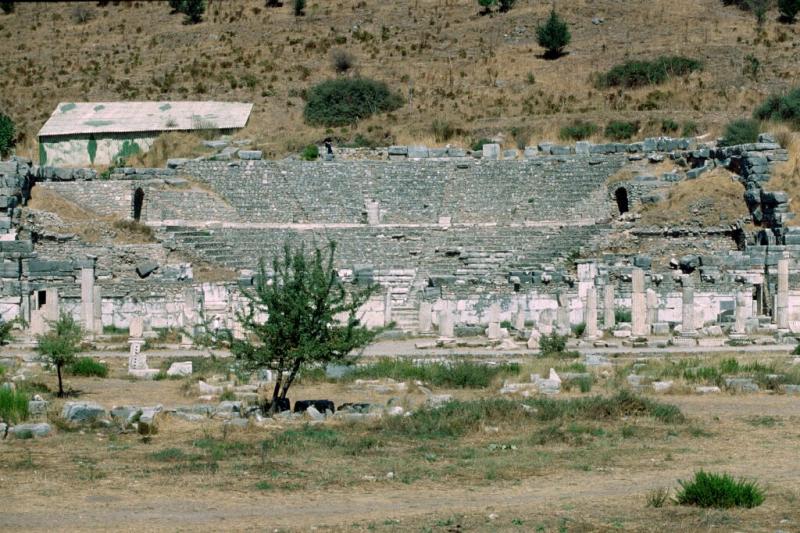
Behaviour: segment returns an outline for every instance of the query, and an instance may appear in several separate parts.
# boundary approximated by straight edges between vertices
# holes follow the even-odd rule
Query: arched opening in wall
[[[138,222],[141,217],[144,199],[144,193],[141,188],[137,188],[134,193],[133,202],[133,219]]]
[[[615,198],[620,215],[629,211],[629,205],[628,192],[625,187],[619,187],[615,192]]]

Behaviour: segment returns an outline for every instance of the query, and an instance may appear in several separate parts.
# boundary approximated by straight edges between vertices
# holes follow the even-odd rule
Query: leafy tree
[[[13,12],[15,7],[13,1],[9,0],[0,0],[0,8],[5,14],[9,14]]]
[[[800,0],[778,0],[778,6],[781,16],[782,20],[790,23],[794,22],[798,13],[800,13]]]
[[[195,24],[201,22],[206,8],[205,0],[184,0],[182,12],[186,15],[186,23],[191,24]]]
[[[553,8],[546,23],[537,27],[537,41],[539,45],[546,49],[545,58],[551,59],[555,59],[561,56],[565,47],[571,42],[571,36],[567,23],[560,18]]]
[[[181,13],[185,10],[184,9],[185,0],[169,0],[168,3],[170,7],[173,11],[173,13]]]
[[[0,111],[0,157],[5,157],[13,146],[15,141],[15,125],[12,119]]]
[[[306,0],[293,0],[293,12],[296,17],[304,16],[305,14]]]
[[[51,331],[37,337],[37,351],[51,364],[55,366],[57,370],[59,390],[58,396],[63,398],[64,394],[62,379],[62,368],[73,363],[79,350],[81,341],[83,337],[83,332],[79,324],[68,314],[62,313],[57,321],[51,324]]]
[[[334,269],[335,243],[330,242],[326,258],[318,247],[312,256],[307,256],[303,248],[292,248],[289,244],[285,244],[283,257],[276,256],[272,261],[273,276],[269,279],[262,260],[255,288],[244,293],[249,301],[248,310],[236,316],[249,338],[245,340],[232,340],[231,350],[243,367],[249,370],[267,368],[275,372],[275,383],[269,412],[276,412],[299,372],[313,365],[347,361],[352,350],[366,345],[375,334],[362,326],[355,313],[374,291],[374,286],[359,290],[346,291]],[[343,323],[337,319],[346,316]]]

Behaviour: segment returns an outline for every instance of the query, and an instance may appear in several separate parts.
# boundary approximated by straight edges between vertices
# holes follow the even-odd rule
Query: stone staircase
[[[179,226],[166,226],[158,229],[157,234],[162,242],[166,245],[170,245],[176,249],[196,256],[202,260],[219,264],[229,266],[234,253],[233,247],[219,237],[213,229],[204,229]]]

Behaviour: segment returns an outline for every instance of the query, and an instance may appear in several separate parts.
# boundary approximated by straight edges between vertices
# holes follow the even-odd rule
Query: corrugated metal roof
[[[239,103],[204,101],[163,102],[61,102],[39,132],[39,136],[97,133],[115,133],[180,130],[241,128],[245,126],[252,109],[253,103]]]

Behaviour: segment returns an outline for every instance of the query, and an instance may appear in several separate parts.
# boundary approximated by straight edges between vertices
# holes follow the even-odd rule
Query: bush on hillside
[[[10,151],[14,144],[15,136],[15,125],[12,119],[0,111],[0,157],[6,157]]]
[[[184,0],[182,12],[186,15],[185,23],[189,24],[195,24],[201,22],[206,8],[205,0]]]
[[[499,0],[499,11],[502,12],[506,12],[510,11],[513,7],[516,1],[517,0]]]
[[[318,146],[314,144],[311,144],[306,146],[301,154],[301,158],[306,161],[313,161],[319,158],[319,150]]]
[[[377,113],[392,111],[402,106],[403,102],[400,96],[391,92],[385,83],[363,78],[341,79],[324,81],[311,88],[308,92],[304,115],[306,122],[312,125],[337,126],[349,125]]]
[[[778,6],[781,16],[781,20],[790,23],[794,22],[798,13],[800,13],[800,0],[778,0]]]
[[[9,14],[13,12],[14,10],[14,2],[10,0],[0,0],[0,8],[5,14]]]
[[[795,128],[800,128],[800,86],[783,95],[775,94],[770,95],[754,112],[754,118],[761,120],[771,120],[791,123]]]
[[[556,59],[562,55],[565,47],[571,42],[571,36],[567,23],[561,19],[553,8],[548,19],[545,24],[537,27],[537,43],[546,50],[545,54],[545,58],[550,59]]]
[[[722,141],[720,143],[721,146],[729,146],[753,143],[757,142],[760,128],[759,122],[752,119],[737,119],[730,122],[726,125]]]
[[[629,139],[635,135],[638,131],[640,125],[636,122],[622,121],[612,121],[607,124],[604,132],[605,136],[613,140],[619,141]]]
[[[640,60],[631,60],[615,66],[607,72],[600,75],[597,79],[596,85],[601,88],[620,86],[630,88],[663,83],[670,77],[682,76],[703,68],[702,63],[697,60],[680,56],[661,56],[652,61]]]
[[[347,73],[349,71],[355,66],[355,60],[354,56],[345,50],[341,49],[334,49],[331,53],[331,61],[335,72],[341,74]]]
[[[304,16],[305,14],[306,0],[293,0],[293,12],[296,17]]]
[[[742,479],[737,480],[728,474],[722,474],[708,473],[701,470],[696,472],[693,480],[687,481],[679,481],[681,487],[676,496],[677,503],[684,505],[694,505],[706,508],[726,508],[739,507],[752,508],[761,505],[765,499],[763,490],[755,482]]]
[[[599,129],[597,125],[591,122],[577,120],[571,124],[562,127],[559,133],[559,137],[563,140],[574,140],[576,141],[583,140],[595,134]]]

